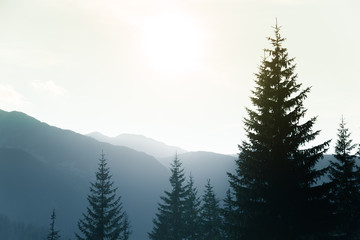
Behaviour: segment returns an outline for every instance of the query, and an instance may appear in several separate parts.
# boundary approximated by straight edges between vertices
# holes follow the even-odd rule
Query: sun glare
[[[202,35],[199,27],[197,26],[195,21],[189,17],[175,12],[167,12],[160,15],[154,16],[149,19],[144,23],[143,40],[143,48],[144,56],[149,65],[155,70],[161,73],[176,73],[190,70],[198,66],[201,57]]]

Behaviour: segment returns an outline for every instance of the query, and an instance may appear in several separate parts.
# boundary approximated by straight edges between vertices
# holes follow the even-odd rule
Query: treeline
[[[0,239],[13,240],[22,240],[26,239],[33,240],[43,239],[44,234],[46,233],[46,229],[40,228],[39,227],[21,222],[12,221],[6,216],[0,214]]]
[[[190,174],[189,180],[185,183],[184,169],[181,168],[181,162],[176,156],[172,164],[171,171],[170,183],[172,187],[170,191],[165,191],[158,208],[158,212],[153,222],[155,226],[149,235],[150,239],[221,239],[222,233],[221,225],[222,226],[221,210],[218,199],[217,199],[209,179],[205,187],[205,192],[201,199],[198,195],[198,191],[194,186],[193,178]]]
[[[311,143],[321,132],[313,129],[316,118],[304,119],[307,111],[303,103],[311,89],[302,87],[297,81],[294,59],[289,57],[287,50],[283,45],[284,39],[280,34],[280,27],[276,24],[274,37],[268,38],[272,48],[266,49],[255,80],[255,86],[251,98],[254,109],[247,108],[247,115],[244,119],[246,138],[239,146],[240,151],[234,173],[228,173],[229,181],[229,188],[221,206],[215,194],[210,179],[206,185],[205,191],[201,197],[194,185],[194,180],[191,175],[186,181],[180,160],[176,156],[171,166],[170,189],[161,196],[157,212],[153,220],[153,230],[147,234],[153,240],[271,240],[281,240],[360,239],[360,170],[356,162],[357,144],[353,144],[343,117],[339,125],[334,157],[329,166],[320,170],[316,167],[329,147],[330,140],[311,147]],[[121,199],[117,196],[103,153],[100,161],[95,183],[91,183],[90,192],[88,198],[89,206],[78,224],[79,231],[76,235],[77,239],[130,239],[130,223],[125,212],[122,208]],[[55,219],[53,216],[48,239],[59,239],[51,238]],[[326,182],[319,181],[326,176],[330,180]]]
[[[297,81],[294,59],[289,57],[287,50],[283,45],[284,39],[280,33],[280,27],[276,24],[274,37],[268,38],[271,48],[264,50],[264,56],[256,75],[255,86],[251,98],[254,109],[246,108],[248,116],[244,120],[247,139],[239,145],[239,157],[236,161],[235,173],[228,173],[230,186],[221,209],[209,182],[201,202],[196,198],[196,191],[193,187],[192,179],[184,186],[184,177],[177,159],[173,162],[170,182],[173,190],[162,195],[154,222],[153,230],[149,234],[150,239],[155,240],[209,239],[248,240],[281,240],[360,239],[360,170],[355,161],[357,144],[353,144],[343,117],[340,122],[335,149],[335,160],[330,162],[330,166],[322,169],[316,168],[329,146],[330,140],[311,147],[311,143],[321,132],[313,129],[317,117],[304,119],[307,111],[303,103],[310,91],[310,87],[304,88]],[[322,181],[326,176],[330,179],[326,182]]]

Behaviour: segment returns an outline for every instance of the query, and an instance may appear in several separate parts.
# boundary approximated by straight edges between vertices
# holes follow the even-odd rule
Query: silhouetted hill
[[[72,238],[77,225],[78,220],[86,209],[87,205],[86,197],[89,192],[89,182],[95,179],[99,155],[103,149],[108,161],[115,185],[119,187],[118,193],[122,196],[124,207],[128,213],[133,227],[133,234],[132,239],[147,239],[147,231],[151,231],[152,221],[159,197],[167,186],[169,171],[153,157],[126,147],[116,146],[107,143],[99,142],[89,137],[67,130],[60,129],[41,122],[20,112],[10,112],[0,111],[0,206],[0,212],[15,220],[48,227],[51,210],[56,207],[57,217],[57,225],[65,239]]]
[[[121,146],[125,146],[141,152],[143,152],[153,156],[156,158],[163,158],[175,155],[177,153],[179,154],[187,152],[179,147],[170,146],[158,141],[141,135],[129,134],[122,134],[115,137],[109,137],[102,134],[98,132],[94,132],[87,135],[97,140],[102,142],[106,142],[111,144]]]

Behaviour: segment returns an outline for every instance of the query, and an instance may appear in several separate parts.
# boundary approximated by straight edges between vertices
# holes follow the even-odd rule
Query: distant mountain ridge
[[[140,148],[141,144],[137,144],[137,149],[132,149],[127,146],[107,143],[105,138],[100,142],[92,137],[82,135],[75,132],[54,127],[20,112],[6,112],[0,110],[0,216],[4,215],[15,221],[19,221],[29,224],[34,224],[40,227],[48,227],[51,210],[55,207],[57,215],[56,227],[60,230],[63,239],[73,239],[77,221],[86,210],[87,204],[86,197],[89,192],[89,182],[94,180],[99,156],[102,150],[106,155],[114,183],[117,187],[131,222],[133,234],[130,239],[137,240],[143,240],[148,239],[147,233],[152,229],[152,220],[156,213],[157,203],[164,191],[169,189],[170,164],[174,158],[176,152],[172,152],[176,147],[170,147],[168,152],[162,150],[165,144],[161,143],[159,148],[166,157],[156,159],[145,149]],[[198,152],[177,152],[179,158],[183,164],[186,176],[192,175],[200,197],[207,179],[210,179],[219,200],[224,199],[225,192],[229,188],[227,172],[235,172],[235,156],[200,151]],[[146,147],[157,141],[136,134],[134,139],[143,139]],[[333,156],[326,155],[324,161],[318,164],[319,168],[326,167]]]
[[[99,156],[102,150],[106,155],[114,183],[118,188],[118,193],[122,198],[124,208],[128,213],[132,226],[133,234],[131,239],[138,240],[147,239],[147,233],[152,227],[152,221],[159,197],[167,186],[170,172],[153,157],[126,147],[116,146],[67,130],[60,129],[39,121],[21,112],[6,112],[0,110],[0,214],[3,214],[16,221],[48,227],[51,209],[56,208],[57,216],[57,228],[61,231],[62,239],[74,238],[74,231],[77,231],[77,221],[86,210],[87,204],[86,196],[89,192],[90,182],[94,180]]]
[[[177,153],[180,154],[187,152],[187,151],[178,147],[168,145],[159,141],[146,137],[142,135],[130,134],[121,134],[115,137],[109,137],[98,132],[93,132],[86,135],[99,141],[108,143],[119,146],[123,146],[128,147],[137,151],[143,152],[152,156],[158,159],[173,156]]]
[[[201,194],[208,179],[210,179],[219,198],[222,199],[225,195],[226,190],[228,187],[228,179],[227,172],[232,172],[235,168],[235,161],[236,157],[234,156],[202,151],[192,152],[187,152],[181,148],[170,146],[150,138],[141,135],[127,134],[122,134],[114,138],[108,137],[98,132],[94,132],[87,135],[100,141],[107,142],[116,145],[129,147],[141,152],[144,152],[155,157],[166,167],[170,169],[173,160],[176,154],[182,163],[187,177],[191,174],[194,178],[195,184],[199,190],[199,194]]]

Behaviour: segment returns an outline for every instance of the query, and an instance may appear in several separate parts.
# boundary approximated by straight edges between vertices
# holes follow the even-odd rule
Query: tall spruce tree
[[[318,170],[314,167],[327,149],[329,141],[312,147],[306,144],[315,139],[319,132],[312,130],[316,117],[306,121],[302,120],[306,112],[303,102],[311,88],[302,89],[302,85],[297,82],[297,76],[295,69],[294,58],[289,58],[287,50],[283,45],[284,39],[280,34],[280,28],[277,24],[274,28],[275,37],[268,38],[272,47],[266,51],[255,80],[256,85],[251,100],[255,108],[251,109],[247,108],[248,117],[244,119],[245,129],[248,140],[239,145],[240,154],[236,162],[236,170],[235,174],[228,173],[231,188],[234,195],[234,212],[228,216],[233,219],[235,239],[244,239],[248,240],[257,239],[307,239],[321,235],[327,225],[324,214],[327,214],[326,186],[317,186],[317,180],[326,173],[326,169]]]
[[[83,215],[83,219],[79,220],[78,227],[83,236],[76,233],[76,238],[79,240],[114,240],[125,239],[123,238],[129,231],[129,223],[123,210],[122,204],[120,196],[116,195],[117,188],[113,187],[114,183],[112,182],[109,168],[106,161],[104,153],[102,153],[99,161],[98,170],[96,173],[96,181],[90,185],[90,193],[87,198],[89,205],[87,208],[87,213]]]
[[[219,205],[219,201],[216,197],[213,187],[210,183],[209,179],[205,187],[205,192],[203,196],[203,203],[200,216],[201,218],[201,235],[200,239],[205,240],[222,240],[222,228],[221,209]]]
[[[334,156],[336,160],[330,162],[330,167],[329,176],[332,182],[331,195],[331,199],[335,207],[335,213],[337,217],[337,227],[335,230],[336,235],[344,236],[344,239],[358,239],[360,236],[355,236],[359,233],[360,221],[360,182],[359,167],[355,164],[356,156],[353,152],[357,145],[358,144],[353,144],[350,138],[351,133],[349,131],[342,117],[339,127],[337,137],[338,137],[335,148],[335,154]]]
[[[185,198],[184,213],[184,239],[189,240],[198,240],[200,236],[200,213],[201,201],[197,193],[197,189],[194,185],[194,181],[192,175],[190,175],[188,182],[186,186]]]
[[[53,209],[51,217],[51,220],[49,232],[47,236],[47,240],[59,240],[60,238],[59,231],[57,230],[55,230],[55,220],[56,218],[55,209]]]
[[[162,203],[159,203],[158,212],[155,219],[153,221],[154,226],[152,232],[148,234],[150,239],[155,240],[179,240],[183,239],[185,234],[184,231],[184,215],[185,203],[186,189],[184,185],[185,180],[184,173],[181,163],[176,154],[173,162],[171,166],[171,176],[169,180],[172,188],[171,191],[165,191],[165,196],[161,196]]]

